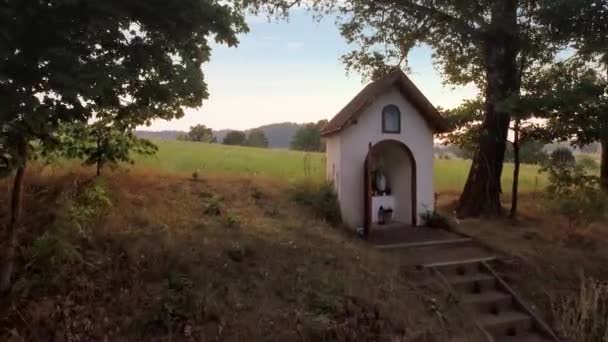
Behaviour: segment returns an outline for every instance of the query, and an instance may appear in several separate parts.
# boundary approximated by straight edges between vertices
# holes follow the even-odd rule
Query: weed
[[[233,229],[240,228],[240,222],[239,218],[233,215],[227,215],[224,219],[224,226],[227,228]]]
[[[263,194],[257,187],[253,187],[251,191],[251,195],[254,200],[261,200],[263,198]]]
[[[338,199],[332,183],[326,182],[319,184],[308,182],[302,182],[294,186],[293,193],[293,199],[299,204],[311,208],[316,216],[323,219],[333,226],[336,226],[342,223]]]
[[[149,328],[157,327],[162,329],[166,332],[175,332],[179,327],[196,313],[199,301],[193,290],[193,281],[185,274],[177,272],[170,272],[167,278],[167,286],[161,299],[153,308],[145,325]]]
[[[214,195],[207,200],[207,205],[204,212],[206,215],[217,216],[221,215],[221,203],[223,199],[220,196]]]
[[[237,243],[235,244],[225,251],[227,255],[232,261],[240,263],[241,262],[248,258],[250,258],[253,256],[253,252],[249,247],[245,246],[241,246],[241,245]]]
[[[86,186],[80,193],[74,195],[69,193],[64,193],[60,200],[60,207],[57,212],[57,216],[51,227],[40,236],[35,238],[30,249],[30,253],[33,259],[44,263],[48,265],[54,265],[59,263],[70,262],[81,260],[81,256],[76,242],[81,239],[85,239],[89,238],[90,232],[88,226],[101,209],[111,206],[111,202],[108,196],[106,186],[98,180]]]
[[[423,213],[420,216],[426,227],[443,229],[447,229],[447,230],[451,229],[451,225],[448,218],[435,210],[431,211],[432,210],[428,210]]]

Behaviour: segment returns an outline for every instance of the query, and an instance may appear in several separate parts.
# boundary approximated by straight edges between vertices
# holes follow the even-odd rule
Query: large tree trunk
[[[604,137],[601,143],[601,165],[600,178],[601,186],[604,192],[608,193],[608,137]]]
[[[7,292],[11,286],[11,282],[15,261],[18,242],[17,235],[21,217],[22,205],[22,190],[24,181],[27,156],[27,146],[25,142],[20,142],[18,148],[18,152],[21,158],[23,158],[23,162],[18,168],[14,180],[11,197],[10,210],[10,218],[7,230],[7,247],[4,252],[2,265],[0,271],[0,293]]]
[[[514,134],[513,147],[514,163],[514,167],[512,189],[511,205],[510,216],[513,219],[515,219],[517,215],[518,205],[518,188],[520,168],[520,121],[519,119],[515,121]]]
[[[458,205],[457,211],[458,217],[498,216],[503,213],[500,201],[501,187],[501,178],[510,120],[510,115],[504,101],[519,92],[517,57],[518,50],[517,0],[503,0],[494,2],[492,10],[492,30],[487,36],[484,50],[486,74],[485,103],[485,113],[481,128],[478,149],[474,157],[470,172]]]

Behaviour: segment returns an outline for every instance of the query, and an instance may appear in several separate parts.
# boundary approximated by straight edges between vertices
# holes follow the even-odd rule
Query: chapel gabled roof
[[[400,92],[418,111],[428,123],[434,133],[445,133],[451,130],[450,126],[446,120],[406,75],[400,70],[395,70],[383,77],[369,84],[350,101],[339,113],[335,115],[321,131],[321,136],[328,136],[340,132],[351,124],[355,122],[368,106],[372,104],[379,96],[388,91],[391,87],[395,86]]]

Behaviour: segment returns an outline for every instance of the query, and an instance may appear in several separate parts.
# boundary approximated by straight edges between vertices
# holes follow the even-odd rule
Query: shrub
[[[592,279],[581,276],[581,282],[579,293],[575,295],[565,296],[552,299],[552,309],[561,333],[570,340],[583,342],[608,341],[608,306],[608,284],[599,282]]]
[[[431,211],[432,210],[428,210],[423,213],[420,216],[426,227],[444,229],[450,229],[451,227],[450,223],[448,218],[444,216],[435,210]]]
[[[75,193],[65,192],[60,198],[60,207],[57,212],[57,216],[49,228],[44,233],[33,240],[29,253],[34,263],[38,264],[41,270],[49,271],[50,267],[54,265],[82,260],[78,241],[89,238],[90,232],[89,224],[98,215],[100,210],[111,205],[106,187],[100,180],[96,180]]]
[[[577,162],[572,152],[569,148],[563,147],[561,147],[556,149],[551,153],[550,158],[551,164],[556,165],[573,165]]]
[[[239,228],[240,226],[240,222],[239,218],[233,215],[229,215],[225,217],[224,222],[225,227],[233,229]]]
[[[222,201],[222,197],[215,195],[213,195],[208,199],[206,208],[205,209],[204,213],[207,215],[215,216],[219,216],[221,213],[221,207],[220,205]]]
[[[337,194],[334,189],[333,183],[327,182],[319,183],[321,184],[310,182],[303,182],[296,185],[293,190],[293,198],[297,203],[312,209],[316,216],[326,221],[333,226],[337,226],[342,222]]]
[[[546,200],[550,209],[567,217],[569,225],[572,228],[574,224],[586,225],[594,221],[605,218],[608,212],[608,199],[604,193],[599,189],[599,178],[589,174],[581,167],[577,165],[565,163],[551,163],[540,170],[549,174],[549,184],[546,189]]]

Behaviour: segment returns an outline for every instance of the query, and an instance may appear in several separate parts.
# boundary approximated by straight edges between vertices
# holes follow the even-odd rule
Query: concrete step
[[[507,312],[502,312],[497,315],[491,313],[481,314],[477,318],[478,323],[487,331],[495,337],[514,336],[524,336],[529,333],[532,327],[532,318],[528,315],[524,313],[516,311],[505,311]]]
[[[457,263],[441,265],[434,266],[436,270],[440,272],[447,278],[454,276],[462,276],[467,275],[476,274],[480,273],[481,269],[481,264],[478,262],[469,262],[467,263]]]
[[[521,336],[504,336],[496,337],[494,338],[494,342],[549,342],[553,341],[544,337],[539,334],[532,332],[530,332],[526,334]]]
[[[455,290],[460,291],[464,293],[481,293],[485,291],[490,291],[496,289],[496,281],[494,277],[488,274],[482,273],[470,273],[472,274],[456,275],[446,276],[448,282]]]
[[[513,309],[513,299],[509,294],[499,291],[494,290],[492,291],[486,291],[479,293],[467,294],[462,297],[462,303],[468,306],[475,311],[481,314],[500,314],[498,313],[509,311]]]

